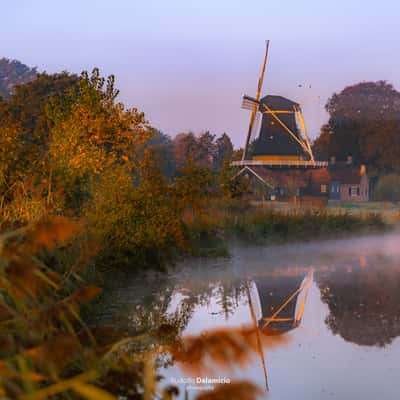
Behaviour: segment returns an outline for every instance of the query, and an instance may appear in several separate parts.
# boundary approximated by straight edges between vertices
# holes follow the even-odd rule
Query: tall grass
[[[339,209],[305,209],[299,208],[281,209],[254,207],[240,203],[231,203],[226,205],[220,204],[211,205],[209,210],[205,213],[206,217],[196,226],[196,230],[202,232],[205,238],[209,232],[208,240],[213,237],[226,242],[232,237],[259,242],[272,242],[288,240],[296,240],[300,241],[356,233],[364,233],[380,231],[390,228],[381,213],[366,212],[360,213],[352,213],[348,211]]]

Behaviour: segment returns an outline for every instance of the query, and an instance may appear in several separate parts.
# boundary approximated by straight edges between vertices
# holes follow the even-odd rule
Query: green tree
[[[175,176],[177,168],[175,158],[174,148],[174,144],[171,138],[167,135],[157,130],[144,144],[144,149],[151,149],[154,155],[154,158],[159,165],[165,177],[172,178]]]
[[[220,170],[223,166],[226,161],[231,161],[233,155],[233,151],[234,151],[232,142],[229,136],[225,132],[215,141],[215,148],[216,146],[214,161],[214,169]]]
[[[198,157],[198,142],[197,138],[193,132],[187,133],[181,133],[177,135],[174,139],[175,158],[177,167],[181,169],[189,159],[196,161]]]
[[[215,178],[212,174],[209,168],[202,166],[196,165],[190,157],[179,172],[179,177],[176,178],[175,183],[178,197],[182,208],[187,218],[191,221],[196,218],[201,216],[204,212],[211,196],[215,193]]]
[[[132,263],[132,258],[138,264],[162,265],[174,255],[176,251],[185,249],[185,237],[181,217],[181,210],[174,187],[166,183],[159,167],[155,162],[151,150],[147,149],[139,163],[134,175],[128,165],[117,165],[113,168],[105,170],[98,180],[93,182],[91,190],[92,196],[85,208],[85,215],[88,222],[90,232],[104,250],[102,254],[108,262],[112,261],[119,265]]]
[[[199,165],[210,168],[213,166],[216,151],[216,147],[214,141],[215,139],[215,135],[212,135],[209,131],[205,131],[199,135],[198,140],[198,146],[197,151],[194,156],[195,156],[195,162]]]

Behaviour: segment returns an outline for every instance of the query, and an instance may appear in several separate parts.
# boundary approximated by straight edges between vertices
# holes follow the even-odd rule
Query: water
[[[115,321],[126,330],[150,330],[162,323],[175,325],[183,337],[209,332],[222,327],[229,329],[244,326],[263,325],[279,308],[300,287],[299,293],[276,317],[285,321],[271,323],[268,328],[275,334],[264,338],[263,354],[254,353],[249,363],[243,366],[231,365],[227,368],[214,367],[211,371],[194,373],[183,364],[171,363],[158,371],[165,377],[161,385],[177,383],[181,390],[181,399],[186,388],[191,399],[210,384],[196,384],[196,377],[219,378],[226,381],[251,380],[265,390],[265,379],[262,363],[263,357],[267,370],[270,399],[399,399],[400,379],[398,364],[400,356],[400,235],[392,234],[372,237],[270,247],[259,247],[236,244],[232,246],[230,259],[189,260],[169,273],[120,278],[116,277],[106,298],[100,318],[106,321]]]

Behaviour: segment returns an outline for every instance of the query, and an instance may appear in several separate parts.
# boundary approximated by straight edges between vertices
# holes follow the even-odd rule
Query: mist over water
[[[303,284],[307,276],[313,275],[313,280],[305,299],[300,290],[279,316],[287,320],[301,316],[298,322],[274,322],[269,327],[277,334],[264,342],[264,358],[267,368],[270,391],[267,398],[276,399],[350,399],[354,398],[373,399],[397,399],[400,388],[397,365],[400,355],[400,233],[264,247],[235,243],[230,250],[231,258],[187,260],[168,272],[119,277],[115,276],[98,318],[108,321],[115,321],[126,330],[150,329],[162,321],[174,321],[183,336],[196,335],[216,329],[246,326],[253,323],[249,304],[249,300],[261,325]],[[248,379],[265,388],[263,372],[260,357],[253,357],[250,363],[242,367],[236,366],[226,369],[215,368],[206,376],[234,380]],[[164,377],[163,385],[179,382],[182,398],[186,387],[190,398],[194,398],[202,388],[202,384],[192,386],[188,382],[196,377],[182,365],[171,361],[158,372]],[[304,298],[304,311],[301,305]]]

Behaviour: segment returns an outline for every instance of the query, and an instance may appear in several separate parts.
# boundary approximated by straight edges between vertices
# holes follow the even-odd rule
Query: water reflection
[[[118,321],[125,329],[159,332],[164,339],[169,338],[183,346],[160,372],[165,378],[165,384],[171,383],[171,379],[186,378],[207,373],[211,376],[228,376],[232,381],[249,380],[262,387],[268,382],[271,386],[270,397],[280,399],[339,398],[396,399],[400,388],[396,374],[400,350],[400,307],[400,250],[397,246],[399,236],[394,235],[349,241],[335,241],[297,246],[280,246],[265,248],[237,245],[232,249],[232,258],[217,260],[197,260],[187,262],[168,274],[150,276],[114,278],[115,285],[104,300],[102,319]],[[200,366],[204,354],[209,368],[207,372],[190,370],[185,367],[185,352],[195,360],[194,365]],[[199,345],[211,340],[215,346],[197,359]],[[228,343],[246,349],[248,358],[229,350]],[[233,365],[229,372],[224,372],[224,362],[215,362],[215,356]],[[188,384],[181,383],[181,394],[186,392]],[[188,392],[189,398],[195,398],[198,392]]]
[[[323,302],[329,306],[329,314],[325,322],[334,334],[338,334],[347,341],[366,346],[384,346],[391,343],[394,339],[400,335],[400,275],[398,265],[391,257],[381,255],[377,256],[363,256],[356,260],[332,268],[332,270],[319,274],[318,284]]]
[[[310,271],[305,277],[300,274],[297,276],[290,276],[286,275],[282,276],[267,275],[254,277],[249,286],[249,304],[253,306],[255,315],[259,326],[263,329],[268,328],[276,332],[283,333],[295,328],[300,324],[303,315],[307,297],[313,278],[313,271]]]

